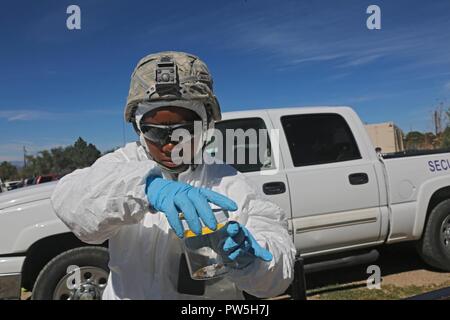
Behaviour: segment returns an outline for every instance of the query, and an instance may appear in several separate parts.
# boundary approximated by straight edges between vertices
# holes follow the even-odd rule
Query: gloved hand
[[[259,245],[259,244],[249,231],[242,225],[234,221],[230,221],[227,225],[225,233],[225,238],[219,246],[219,254],[221,254],[225,262],[235,262],[228,265],[234,268],[239,269],[244,268],[258,258],[264,261],[271,261],[273,258],[272,254],[267,250]]]
[[[204,188],[197,188],[185,183],[165,179],[155,176],[148,176],[146,186],[146,193],[149,203],[157,210],[165,214],[172,229],[174,230],[178,237],[183,238],[184,230],[179,217],[179,212],[183,213],[189,227],[195,234],[200,235],[202,231],[202,226],[199,218],[203,221],[206,226],[212,230],[216,230],[217,226],[217,221],[208,202],[213,203],[225,210],[233,211],[237,210],[237,206],[235,202],[225,196]]]

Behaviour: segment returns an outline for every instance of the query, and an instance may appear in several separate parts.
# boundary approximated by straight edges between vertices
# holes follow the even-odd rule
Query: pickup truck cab
[[[236,168],[247,176],[261,193],[284,209],[289,217],[289,228],[299,255],[304,258],[326,257],[335,253],[349,252],[404,241],[416,241],[418,250],[424,261],[430,265],[443,270],[450,270],[450,153],[444,152],[383,155],[376,152],[362,122],[350,107],[304,107],[300,108],[270,109],[223,113],[223,120],[215,125],[221,131],[228,129],[267,129],[268,133],[275,132],[266,139],[268,147],[257,163],[234,164]],[[59,258],[68,263],[67,250],[87,246],[76,239],[55,215],[49,201],[55,183],[49,183],[43,186],[30,187],[20,191],[11,191],[0,196],[0,296],[13,298],[21,286],[37,291],[57,289],[48,285],[52,269],[64,265]],[[246,155],[250,150],[261,147],[261,142],[247,140],[235,142],[234,151],[243,150]],[[71,263],[82,267],[92,250],[76,261],[72,259]],[[216,147],[213,142],[208,148],[210,153],[216,153]],[[102,265],[96,255],[97,266]],[[52,295],[56,299],[67,296]],[[8,290],[2,289],[6,282]]]

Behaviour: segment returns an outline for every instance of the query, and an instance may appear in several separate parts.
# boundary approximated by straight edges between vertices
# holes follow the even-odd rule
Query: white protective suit
[[[222,164],[201,165],[180,174],[178,179],[197,187],[209,188],[234,200],[238,206],[238,211],[231,214],[234,219],[247,227],[261,245],[269,250],[274,258],[270,263],[257,259],[244,269],[231,271],[223,279],[207,281],[204,296],[181,294],[177,292],[178,273],[180,256],[182,252],[181,241],[170,228],[164,213],[150,213],[145,189],[146,177],[151,173],[161,174],[161,169],[155,162],[149,159],[140,142],[135,142],[102,157],[90,167],[77,170],[60,180],[51,198],[53,206],[58,216],[82,241],[93,244],[100,244],[109,238],[110,274],[102,299],[243,299],[242,290],[259,297],[268,297],[283,294],[293,279],[295,249],[287,230],[287,222],[284,212],[276,205],[262,198],[241,174],[230,166]]]

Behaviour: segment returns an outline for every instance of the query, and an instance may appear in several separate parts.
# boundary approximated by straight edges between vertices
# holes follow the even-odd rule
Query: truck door
[[[230,129],[234,130],[239,129],[243,130],[247,135],[246,140],[233,139],[232,144],[234,151],[233,161],[226,161],[226,153],[230,151],[224,151],[221,156],[223,160],[231,165],[244,174],[263,196],[269,199],[280,206],[286,213],[288,219],[291,219],[291,210],[286,174],[281,170],[282,164],[282,160],[275,162],[272,152],[270,137],[268,135],[264,142],[259,134],[262,129],[261,134],[266,134],[271,127],[271,123],[267,114],[263,113],[257,117],[240,117],[236,119],[223,120],[215,124],[216,129],[220,130],[225,141],[222,145],[227,145],[230,135],[227,139],[226,129]],[[217,147],[214,143],[209,146],[207,150],[217,156]],[[257,139],[251,139],[249,129],[258,132]],[[238,157],[239,152],[245,155],[245,163],[239,163]],[[258,156],[256,163],[251,159],[250,154],[255,151]],[[265,149],[263,152],[261,148]]]
[[[341,248],[349,248],[378,241],[380,236],[381,219],[378,183],[373,160],[363,158],[353,133],[344,117],[338,113],[284,114],[275,111],[271,114],[275,127],[283,128],[283,134],[280,134],[280,143],[285,154],[284,161],[289,188],[292,209],[294,236],[294,242],[302,254],[325,252]]]

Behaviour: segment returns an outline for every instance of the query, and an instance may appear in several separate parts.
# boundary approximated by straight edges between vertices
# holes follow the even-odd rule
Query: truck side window
[[[222,147],[215,143],[215,139],[208,145],[206,151],[225,162],[231,165],[237,170],[241,172],[251,172],[272,169],[274,168],[274,163],[272,160],[272,155],[269,138],[264,120],[260,118],[244,118],[240,119],[219,121],[215,124],[215,128],[222,134],[223,140]],[[250,134],[249,129],[253,129],[258,134],[252,138],[246,135],[244,140],[235,137],[231,143],[233,149],[234,157],[234,161],[226,161],[233,158],[233,154],[227,157],[227,143],[228,145],[226,130],[229,129],[235,130],[242,129],[246,134]],[[244,154],[244,163],[238,163],[238,153]],[[262,135],[266,137],[264,142]],[[221,153],[219,149],[221,147]]]
[[[353,135],[347,123],[343,117],[337,114],[306,114],[302,115],[283,116],[281,119],[282,125],[286,135],[291,155],[295,167],[346,161],[362,158]]]

